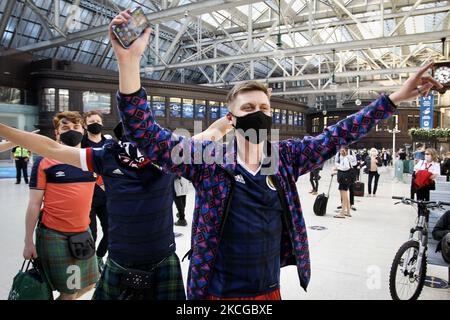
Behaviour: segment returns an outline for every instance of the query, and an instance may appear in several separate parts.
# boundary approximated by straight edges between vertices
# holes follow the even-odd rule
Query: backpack
[[[427,187],[431,185],[433,181],[432,182],[431,176],[433,175],[429,170],[429,169],[432,165],[431,163],[428,167],[425,163],[425,170],[418,170],[415,174],[414,185],[417,190]]]

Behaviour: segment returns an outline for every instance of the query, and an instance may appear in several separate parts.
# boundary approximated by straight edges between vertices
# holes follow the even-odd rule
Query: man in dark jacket
[[[441,251],[443,258],[446,262],[450,263],[450,209],[439,219],[432,232],[432,235],[435,240],[440,241],[437,247],[436,252]]]

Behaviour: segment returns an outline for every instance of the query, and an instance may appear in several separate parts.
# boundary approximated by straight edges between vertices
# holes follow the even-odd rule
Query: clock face
[[[435,69],[434,75],[435,79],[439,81],[442,84],[446,84],[450,83],[450,68],[446,66],[442,66]]]

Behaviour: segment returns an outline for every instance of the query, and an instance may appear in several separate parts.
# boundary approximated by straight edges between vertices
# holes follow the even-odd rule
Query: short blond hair
[[[269,99],[269,92],[267,87],[262,83],[257,81],[251,80],[236,85],[231,89],[227,95],[226,100],[229,110],[232,103],[236,98],[239,93],[247,92],[252,91],[259,91],[264,92],[267,96]]]
[[[377,156],[379,152],[378,151],[376,148],[371,148],[369,152],[370,154],[371,155],[376,153]]]

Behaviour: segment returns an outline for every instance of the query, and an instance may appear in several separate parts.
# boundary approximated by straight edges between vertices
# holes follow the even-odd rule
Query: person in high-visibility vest
[[[16,170],[16,184],[20,184],[21,182],[21,176],[23,172],[23,174],[24,180],[27,185],[28,183],[28,173],[27,171],[29,159],[31,155],[30,151],[20,146],[18,146],[14,148],[13,147],[12,152],[15,160]]]

